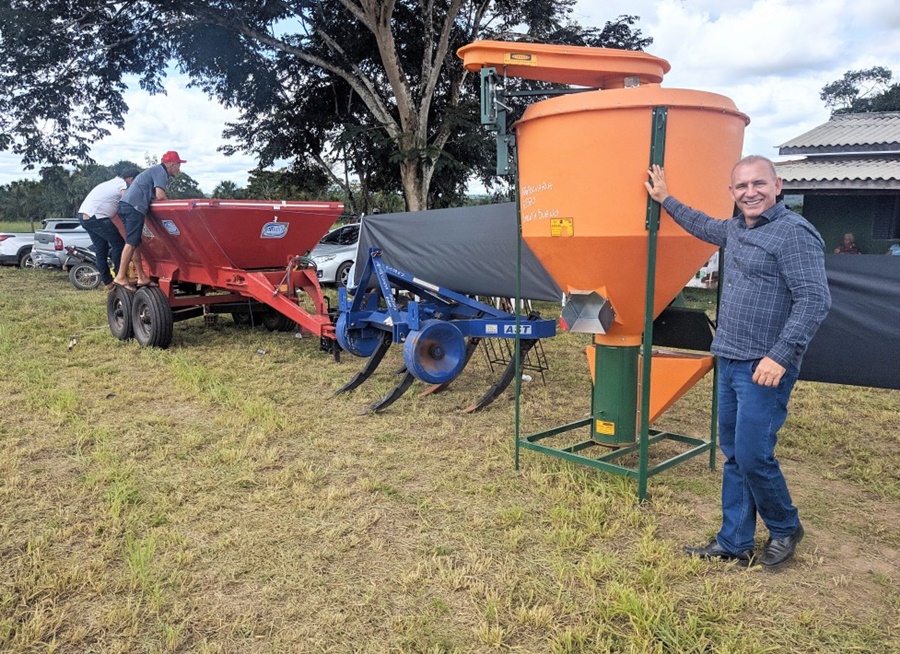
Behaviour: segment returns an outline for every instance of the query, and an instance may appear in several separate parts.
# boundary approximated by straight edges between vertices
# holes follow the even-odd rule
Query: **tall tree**
[[[833,114],[900,111],[900,83],[891,83],[893,73],[885,67],[876,66],[865,70],[847,71],[842,78],[824,86],[819,96],[831,110]]]
[[[27,219],[33,221],[53,217],[73,216],[88,193],[98,184],[114,177],[126,168],[137,168],[134,163],[127,161],[121,161],[111,166],[105,166],[93,164],[78,166],[71,171],[61,166],[49,166],[41,169],[41,178],[39,182],[19,181],[0,187],[0,218],[14,220]]]
[[[213,198],[224,199],[240,199],[244,197],[245,191],[232,181],[228,180],[223,180],[214,188],[212,195]]]
[[[89,161],[90,144],[109,134],[107,124],[122,128],[127,107],[122,98],[125,75],[138,75],[141,87],[153,92],[161,91],[159,70],[147,64],[160,49],[153,36],[160,26],[156,16],[143,3],[123,3],[94,0],[74,3],[68,0],[8,0],[0,5],[0,150],[10,150],[21,157],[27,170],[40,163],[59,164]]]
[[[471,106],[464,106],[476,90],[454,54],[457,48],[473,39],[499,37],[639,49],[649,43],[634,26],[634,17],[623,16],[602,28],[582,29],[569,18],[576,0],[141,0],[116,4],[105,0],[48,0],[40,4],[14,0],[0,12],[0,76],[6,84],[0,90],[0,146],[22,154],[24,162],[83,160],[91,142],[105,135],[104,122],[120,124],[126,109],[121,100],[124,73],[140,74],[142,87],[158,91],[166,62],[174,59],[199,87],[242,113],[239,121],[228,128],[238,148],[255,153],[263,167],[280,158],[315,162],[333,177],[332,182],[347,186],[350,174],[359,179],[362,192],[402,188],[409,210],[424,209],[432,199],[457,197],[478,158],[488,151]],[[107,94],[99,105],[100,120],[91,110],[102,92]],[[56,70],[53,84],[40,83],[41,76]],[[28,53],[24,60],[16,57],[19,45]],[[50,132],[38,130],[40,121],[53,127]]]
[[[17,221],[29,220],[34,230],[35,222],[44,216],[44,204],[42,196],[43,187],[39,182],[31,180],[19,180],[0,187],[0,220]]]

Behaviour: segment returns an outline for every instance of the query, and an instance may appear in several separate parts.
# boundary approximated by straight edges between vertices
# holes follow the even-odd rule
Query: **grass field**
[[[319,351],[317,339],[237,327],[225,316],[209,326],[199,319],[175,324],[174,345],[163,352],[113,340],[106,324],[104,291],[75,291],[62,272],[0,268],[0,389],[3,398],[0,449],[0,651],[9,653],[528,652],[740,653],[773,652],[900,652],[900,392],[799,382],[778,451],[808,533],[794,561],[779,572],[694,561],[680,554],[683,543],[700,544],[715,534],[719,519],[719,477],[700,456],[650,479],[648,502],[637,504],[632,481],[523,451],[520,471],[513,470],[514,403],[510,392],[478,415],[460,412],[491,383],[482,355],[445,393],[421,399],[413,390],[382,415],[360,415],[360,411],[391,388],[400,359],[392,352],[378,375],[352,394],[329,396],[364,363],[346,354],[339,363]],[[583,335],[562,334],[544,343],[550,371],[522,386],[522,426],[527,433],[583,417],[591,407]],[[659,427],[700,437],[708,434],[710,382],[704,381],[661,419]]]

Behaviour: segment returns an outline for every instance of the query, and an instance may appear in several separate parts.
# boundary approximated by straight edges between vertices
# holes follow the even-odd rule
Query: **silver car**
[[[317,276],[320,283],[333,284],[340,286],[346,286],[352,266],[356,257],[360,224],[348,224],[333,230],[323,237],[315,247],[311,250],[310,255],[317,268]]]
[[[34,234],[34,241],[31,256],[36,267],[50,267],[65,268],[69,257],[65,248],[78,246],[92,249],[92,242],[88,233],[76,219],[44,219],[44,229],[37,230]]]

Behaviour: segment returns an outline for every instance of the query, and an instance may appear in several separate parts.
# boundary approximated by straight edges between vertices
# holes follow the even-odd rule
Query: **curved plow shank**
[[[401,380],[388,394],[365,409],[360,414],[377,413],[387,408],[400,398],[408,389],[415,380],[415,378],[411,373],[406,372]]]
[[[369,358],[364,368],[360,371],[343,386],[331,395],[334,396],[353,390],[366,381],[375,371],[381,362],[392,343],[392,338],[390,333],[386,333],[381,343],[375,351]]]
[[[478,336],[473,336],[468,339],[464,356],[463,370],[469,362],[482,338]],[[439,384],[433,384],[428,387],[419,394],[420,397],[424,397],[444,391],[450,384],[453,380]]]
[[[480,411],[489,405],[503,393],[515,377],[516,369],[516,362],[514,356],[500,377],[479,400],[464,409],[464,413],[471,413]],[[524,359],[525,355],[533,348],[538,341],[537,339],[522,339],[520,342],[520,358]]]

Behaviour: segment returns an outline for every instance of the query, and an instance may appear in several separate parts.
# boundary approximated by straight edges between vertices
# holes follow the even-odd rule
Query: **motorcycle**
[[[95,253],[90,249],[79,246],[66,246],[67,255],[66,264],[71,282],[78,290],[92,290],[101,285],[101,278]]]

